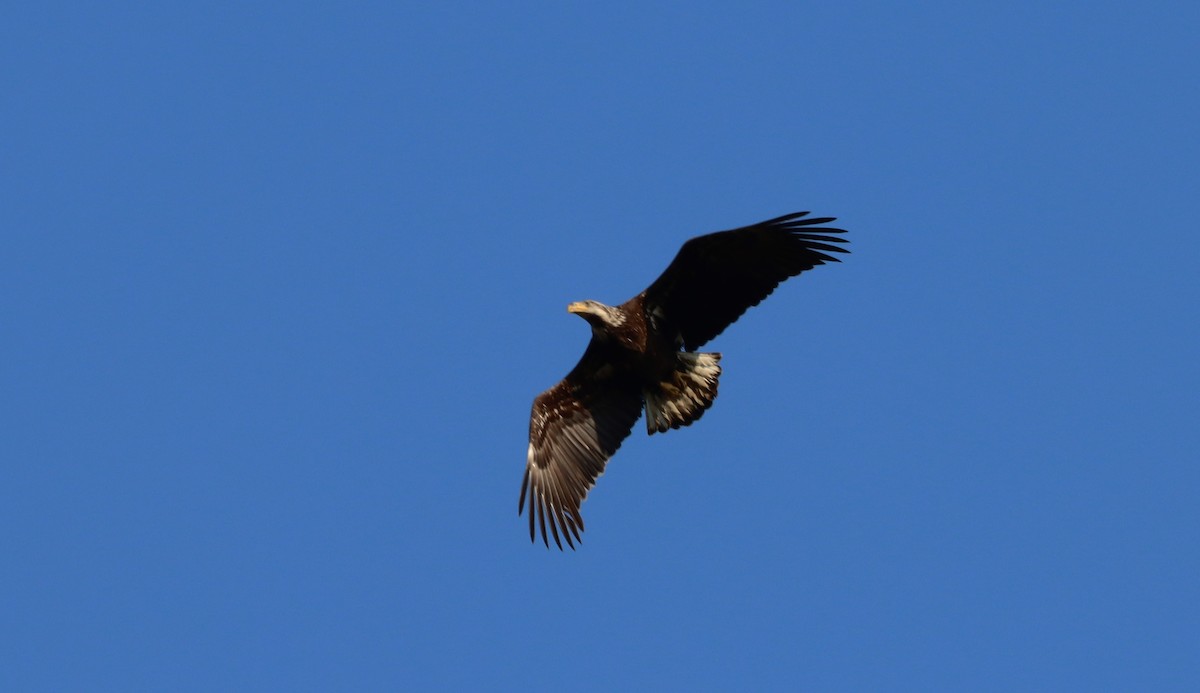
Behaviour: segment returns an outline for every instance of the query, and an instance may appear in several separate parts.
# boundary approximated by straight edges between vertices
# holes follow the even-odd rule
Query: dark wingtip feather
[[[760,225],[769,225],[780,224],[794,219],[798,219],[806,216],[812,212],[808,211],[801,211],[783,215],[775,218],[760,222]]]
[[[574,528],[570,512],[567,508],[559,508],[558,515],[563,537],[570,547],[574,549],[574,544],[572,543],[571,532],[574,531]]]
[[[834,246],[818,242],[810,241],[805,243],[805,247],[811,250],[844,253],[850,253],[848,249],[842,247]]]
[[[564,539],[570,547],[574,550],[574,545],[569,531],[567,520],[565,517],[560,514],[560,519],[563,523],[562,528],[562,535]]]
[[[552,512],[549,525],[557,546],[562,551],[562,544],[560,540],[558,530],[556,524],[559,514],[557,509],[551,508]]]
[[[545,511],[545,502],[544,498],[539,497],[539,502],[534,505],[539,509],[538,518],[541,531],[546,548],[549,548],[548,539],[548,535],[546,530]]]
[[[582,516],[578,509],[579,508],[571,508],[571,527],[577,541],[582,543],[580,533],[583,529],[583,521]]]
[[[519,516],[522,512],[529,483],[530,471],[528,466],[525,471],[520,492],[518,512]]]
[[[779,225],[790,227],[805,227],[828,223],[836,221],[836,217],[817,217],[809,219],[795,219]]]
[[[802,232],[796,231],[792,233],[792,237],[797,239],[828,242],[843,243],[849,243],[848,239],[840,237],[825,235],[827,233],[846,233],[841,229],[823,227],[819,229],[809,229]],[[812,233],[812,231],[820,231],[823,233]]]
[[[831,256],[815,251],[810,251],[811,256],[817,259],[818,264],[823,264],[826,262],[841,262],[841,260],[835,257]]]

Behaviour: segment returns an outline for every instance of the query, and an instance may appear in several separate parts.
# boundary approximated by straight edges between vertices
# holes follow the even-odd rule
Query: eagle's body
[[[528,492],[531,502],[529,521],[531,540],[539,523],[544,542],[548,545],[546,514],[550,514],[549,530],[561,550],[560,534],[573,549],[583,525],[579,506],[645,408],[648,434],[688,425],[700,418],[716,399],[721,354],[695,351],[772,292],[779,283],[816,265],[838,260],[825,252],[847,252],[829,242],[844,243],[844,239],[823,234],[845,233],[840,229],[816,226],[833,218],[803,219],[807,211],[732,230],[698,237],[686,242],[670,266],[647,290],[615,308],[593,301],[572,302],[567,309],[589,321],[594,334],[581,360],[560,383],[535,398],[530,423],[530,442],[519,506],[521,512]]]

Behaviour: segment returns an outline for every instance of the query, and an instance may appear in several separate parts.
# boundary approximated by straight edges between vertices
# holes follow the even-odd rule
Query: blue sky
[[[1194,690],[1200,680],[1200,522],[1197,216],[1200,103],[1195,4],[1185,3],[850,3],[426,3],[19,4],[0,23],[2,158],[0,300],[4,425],[0,434],[0,582],[3,586],[0,686],[7,690],[371,690],[422,689]],[[686,238],[802,209],[836,217],[850,232],[853,255],[791,281],[712,344],[725,355],[720,399],[699,425],[648,439],[639,424],[583,508],[589,528],[579,552],[532,547],[516,510],[531,399],[572,368],[589,338],[586,324],[563,309],[573,299],[621,302],[652,282]]]

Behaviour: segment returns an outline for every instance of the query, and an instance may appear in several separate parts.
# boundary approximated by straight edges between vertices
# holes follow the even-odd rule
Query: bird
[[[573,551],[585,527],[580,506],[644,410],[648,436],[695,423],[712,405],[717,395],[721,352],[702,353],[697,350],[771,294],[780,283],[818,265],[841,261],[830,253],[847,253],[844,229],[822,226],[837,219],[833,217],[809,217],[810,212],[796,212],[747,226],[694,237],[684,243],[665,271],[641,293],[616,307],[591,300],[571,302],[566,310],[588,321],[592,335],[582,357],[566,377],[534,399],[530,418],[528,451],[517,514],[522,515],[528,497],[530,541],[536,543],[537,529],[548,549],[551,535],[560,551],[564,540]]]

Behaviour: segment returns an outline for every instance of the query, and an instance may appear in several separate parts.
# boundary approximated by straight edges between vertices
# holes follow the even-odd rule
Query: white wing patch
[[[683,353],[678,354],[679,365],[669,378],[644,392],[647,418],[647,430],[649,434],[689,425],[700,418],[711,405],[717,394],[718,379],[721,373],[719,353]]]

